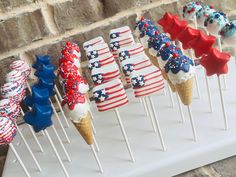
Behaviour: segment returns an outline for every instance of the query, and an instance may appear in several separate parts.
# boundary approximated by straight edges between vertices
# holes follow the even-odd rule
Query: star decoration
[[[200,31],[190,27],[188,27],[179,35],[178,35],[177,39],[182,43],[183,47],[183,49],[188,49],[191,47],[188,44],[190,41],[198,37],[200,33]]]
[[[142,75],[140,75],[136,77],[133,77],[131,80],[133,88],[136,88],[144,86],[145,84],[144,76]]]
[[[171,26],[173,19],[178,19],[178,15],[172,15],[171,13],[167,12],[166,12],[164,16],[159,20],[158,19],[158,24],[162,26],[165,33],[166,32],[168,31],[168,30]]]
[[[123,66],[123,72],[125,75],[126,76],[130,76],[131,72],[134,70],[133,65],[134,64],[125,64],[127,65]]]
[[[203,55],[203,54],[207,54],[212,48],[212,47],[216,40],[216,37],[209,35],[207,35],[202,32],[200,32],[199,36],[196,38],[190,41],[188,44],[193,50],[194,48],[195,56],[198,57],[199,57]]]
[[[93,91],[93,95],[94,97],[96,102],[101,102],[106,100],[109,96],[106,92],[105,89],[100,89],[102,90],[98,90],[94,92]]]
[[[175,18],[171,21],[173,21],[171,26],[167,32],[171,35],[171,38],[174,42],[177,38],[179,34],[180,35],[182,31],[185,31],[183,30],[187,27],[188,23],[188,22],[184,20],[180,20],[177,18]]]
[[[215,74],[219,75],[222,74],[226,74],[228,72],[228,68],[227,63],[231,57],[230,54],[218,51],[220,50],[213,48],[212,49],[208,54],[209,55],[204,55],[201,60],[200,63],[206,70],[207,76],[210,76]]]

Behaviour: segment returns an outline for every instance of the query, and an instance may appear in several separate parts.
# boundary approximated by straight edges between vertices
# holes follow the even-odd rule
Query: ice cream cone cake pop
[[[183,104],[186,105],[190,105],[192,101],[192,95],[193,79],[195,74],[195,70],[193,62],[191,59],[183,55],[181,56],[177,55],[179,54],[174,54],[172,58],[169,59],[165,66],[165,70],[168,76],[171,81],[175,86]]]
[[[214,12],[215,12],[215,8],[214,10],[213,6],[203,5],[202,3],[202,8],[196,13],[196,17],[198,26],[202,28],[205,28],[204,23],[207,17]]]
[[[195,20],[196,14],[203,8],[201,2],[199,1],[195,2],[188,2],[183,8],[183,17],[188,20],[192,20],[191,21]]]
[[[160,70],[154,66],[150,66],[139,70],[136,70],[131,73],[131,78],[132,86],[134,90],[134,93],[135,97],[140,97],[147,96],[151,94],[155,93],[163,89],[164,87],[164,80],[163,78]]]
[[[128,103],[128,99],[122,83],[120,79],[114,79],[110,81],[100,85],[94,87],[93,90],[93,96],[94,96],[98,111],[102,112],[103,111],[113,110],[114,109],[124,105]]]
[[[221,29],[220,34],[222,37],[224,45],[230,46],[234,46],[235,48],[236,42],[236,20],[231,21],[229,24],[227,24]]]
[[[224,26],[229,23],[229,21],[225,14],[222,12],[214,12],[210,14],[209,15],[206,19],[204,23],[204,25],[210,34],[211,33],[213,35],[218,36],[219,34],[219,33]]]

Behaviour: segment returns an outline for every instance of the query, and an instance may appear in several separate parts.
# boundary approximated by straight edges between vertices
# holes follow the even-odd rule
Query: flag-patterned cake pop
[[[92,59],[96,58],[105,54],[110,53],[110,51],[108,45],[106,43],[102,43],[104,44],[97,45],[87,48],[86,53],[87,57],[89,60]]]
[[[98,37],[97,37],[83,43],[83,46],[84,50],[87,50],[87,48],[97,45],[104,44],[105,43],[103,38],[100,36]]]
[[[139,70],[136,70],[131,73],[131,78],[132,86],[134,90],[134,93],[135,97],[140,97],[147,96],[153,93],[155,93],[163,89],[164,87],[164,81],[160,70],[154,66],[150,66]]]
[[[113,110],[114,109],[124,105],[128,103],[128,99],[122,83],[120,79],[114,79],[110,81],[100,85],[94,87],[93,90],[93,96],[94,96],[98,111],[102,112],[103,111]]]
[[[132,35],[131,29],[127,26],[124,26],[122,27],[110,30],[110,39],[114,39],[120,37]]]
[[[96,58],[89,60],[89,68],[91,68],[89,69],[102,67],[109,64],[114,64],[115,62],[115,60],[112,54],[110,53],[111,52],[107,53],[103,55],[99,56]]]

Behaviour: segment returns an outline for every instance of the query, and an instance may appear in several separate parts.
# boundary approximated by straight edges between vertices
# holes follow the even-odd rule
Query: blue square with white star
[[[145,85],[144,76],[143,75],[139,75],[141,76],[133,77],[131,80],[133,88],[137,88],[141,87]]]
[[[96,102],[103,102],[104,101],[109,97],[105,90],[106,89],[100,89],[102,90],[98,90],[94,92],[93,91],[93,95],[94,97]]]
[[[96,75],[92,75],[92,79],[95,84],[101,84],[103,81],[104,80],[102,74],[94,74]]]

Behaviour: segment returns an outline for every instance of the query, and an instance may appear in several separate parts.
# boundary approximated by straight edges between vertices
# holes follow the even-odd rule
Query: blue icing
[[[169,47],[161,49],[159,53],[160,53],[159,55],[161,56],[162,60],[166,61],[167,60],[171,57],[172,57],[174,53],[176,53],[180,56],[184,55],[183,54],[181,50],[177,47],[173,45],[170,45]]]
[[[163,34],[157,35],[153,38],[150,38],[149,42],[148,40],[148,44],[149,48],[152,48],[158,52],[162,47],[164,47],[167,42],[171,43],[172,42],[166,35],[162,33]]]
[[[214,12],[210,14],[209,15],[206,19],[204,23],[204,27],[205,25],[206,27],[210,24],[214,24],[213,23],[217,24],[217,25],[220,29],[224,27],[222,26],[225,26],[226,23],[229,23],[229,21],[225,14],[222,12]]]
[[[220,32],[221,35],[225,38],[231,37],[235,35],[236,33],[236,20],[231,21],[229,24],[227,24],[225,25]]]
[[[150,20],[147,19],[141,20],[136,23],[136,25],[135,30],[137,27],[140,33],[140,36],[139,37],[141,38],[145,36],[146,35],[150,36],[151,37],[155,34],[155,30],[156,31],[160,32],[158,28],[155,26],[154,25]],[[148,27],[145,27],[145,24],[148,24]]]
[[[176,74],[180,71],[183,71],[187,73],[189,71],[190,67],[190,65],[194,65],[193,61],[189,58],[183,55],[184,56],[179,56],[176,58],[170,58],[166,64],[164,68],[167,73],[170,71],[175,74]]]

